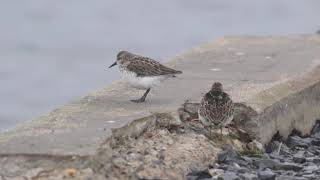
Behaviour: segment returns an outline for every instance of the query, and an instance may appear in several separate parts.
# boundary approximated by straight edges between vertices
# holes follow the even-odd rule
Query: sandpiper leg
[[[228,136],[231,132],[229,124],[227,127],[226,127],[228,131]]]
[[[145,100],[147,96],[150,91],[150,87],[149,89],[147,89],[143,96],[139,99],[135,100],[131,100],[132,102],[139,103],[145,102]]]
[[[220,139],[222,139],[222,127],[220,127]]]

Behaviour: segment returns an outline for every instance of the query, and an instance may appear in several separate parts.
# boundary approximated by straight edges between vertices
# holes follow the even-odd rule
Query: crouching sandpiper
[[[120,51],[117,55],[117,61],[110,66],[109,68],[119,64],[119,69],[121,73],[123,78],[133,87],[139,89],[146,90],[142,97],[140,99],[132,100],[130,101],[138,103],[144,102],[151,88],[153,88],[158,85],[164,80],[170,78],[175,77],[176,74],[181,74],[182,72],[165,66],[154,60],[150,58],[138,55],[125,51]]]
[[[200,106],[198,111],[199,119],[204,125],[210,128],[210,137],[211,135],[211,129],[214,128],[220,128],[220,138],[222,138],[222,128],[223,128],[230,123],[233,119],[234,105],[231,98],[230,97],[227,93],[223,91],[223,87],[221,83],[219,82],[215,82],[212,86],[211,90],[209,92],[205,94],[200,103]]]

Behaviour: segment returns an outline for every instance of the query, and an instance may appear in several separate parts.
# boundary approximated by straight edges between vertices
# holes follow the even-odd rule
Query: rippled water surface
[[[94,0],[90,1],[78,0],[0,0],[0,80],[1,84],[0,93],[0,130],[11,128],[18,123],[30,120],[56,107],[98,88],[103,87],[119,77],[117,69],[106,70],[107,66],[115,60],[115,55],[120,49],[124,49],[147,55],[160,60],[166,59],[186,49],[225,35],[283,35],[295,33],[311,33],[320,28],[320,0],[314,0],[219,0],[163,0],[159,1],[143,0],[128,1],[118,0]]]

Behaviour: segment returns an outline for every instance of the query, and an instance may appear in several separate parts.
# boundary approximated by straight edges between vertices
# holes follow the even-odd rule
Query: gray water
[[[1,84],[0,95],[0,130],[12,128],[18,123],[30,120],[52,109],[98,88],[104,87],[120,76],[116,69],[106,70],[109,65],[115,60],[116,53],[120,50],[127,50],[153,57],[159,60],[167,59],[184,50],[219,37],[229,35],[283,35],[299,33],[313,33],[320,28],[320,0],[189,0],[138,0],[132,1],[112,0],[9,0],[0,0],[0,80]]]

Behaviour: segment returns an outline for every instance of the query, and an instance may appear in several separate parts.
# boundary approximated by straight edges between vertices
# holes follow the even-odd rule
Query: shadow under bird
[[[222,138],[222,128],[230,124],[233,119],[234,105],[233,101],[227,93],[223,91],[223,87],[221,83],[219,82],[215,82],[212,86],[211,90],[207,93],[205,94],[200,103],[200,106],[198,111],[199,119],[204,125],[210,128],[210,137],[211,135],[211,129],[214,128],[220,128],[220,138]]]
[[[117,61],[108,67],[110,68],[116,65],[119,65],[119,69],[123,78],[133,87],[139,89],[146,90],[141,99],[131,100],[133,102],[139,103],[144,102],[151,88],[155,87],[161,83],[164,80],[175,77],[176,74],[181,74],[182,72],[165,66],[154,60],[150,58],[134,54],[127,51],[120,51],[117,55]]]

